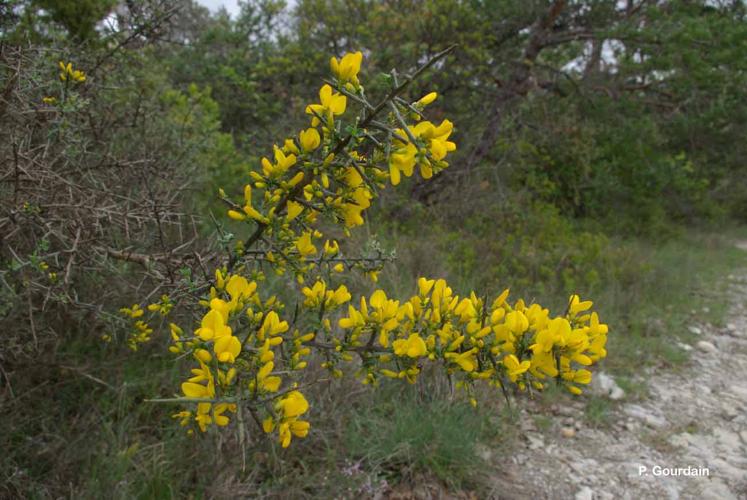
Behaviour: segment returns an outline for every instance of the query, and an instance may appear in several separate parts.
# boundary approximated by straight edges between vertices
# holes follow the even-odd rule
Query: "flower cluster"
[[[310,126],[283,141],[250,172],[240,200],[219,191],[229,217],[247,234],[208,285],[199,305],[199,325],[189,329],[170,322],[170,351],[195,363],[177,398],[167,399],[191,406],[173,415],[192,432],[226,425],[248,412],[266,434],[274,434],[283,447],[308,434],[310,425],[303,417],[311,410],[301,384],[303,371],[314,362],[337,378],[351,371],[364,383],[375,385],[383,378],[417,381],[427,363],[439,365],[472,400],[474,383],[482,382],[501,389],[538,390],[553,379],[575,394],[592,378],[587,366],[604,357],[607,328],[590,309],[592,304],[573,296],[565,313],[556,317],[539,305],[508,301],[508,290],[491,301],[472,293],[460,299],[443,280],[419,278],[417,293],[402,303],[378,289],[368,296],[355,295],[341,279],[346,271],[360,271],[375,281],[385,259],[381,255],[357,257],[346,256],[344,239],[325,237],[321,228],[337,228],[346,236],[365,221],[365,213],[382,188],[398,184],[417,170],[427,180],[448,166],[447,156],[456,149],[449,119],[437,125],[424,118],[425,108],[438,98],[434,91],[412,102],[401,97],[411,80],[445,54],[441,54],[400,83],[393,73],[391,91],[377,104],[369,102],[359,76],[363,55],[359,51],[330,61],[333,78],[319,90],[319,101],[305,107]],[[281,296],[265,292],[275,283],[262,284],[268,271],[290,278]],[[146,308],[153,314],[167,315],[174,304],[167,296]],[[137,322],[144,310],[135,305],[121,311]],[[353,107],[360,108],[354,119],[346,118]]]
[[[60,70],[59,77],[60,81],[65,82],[69,81],[76,83],[81,83],[86,81],[86,75],[82,70],[78,70],[74,69],[71,62],[66,63],[63,61],[59,61],[58,65]]]
[[[173,305],[169,296],[165,294],[160,297],[159,302],[148,304],[147,308],[143,309],[139,304],[135,304],[130,307],[126,307],[120,308],[119,312],[130,324],[130,330],[126,340],[131,350],[137,351],[140,345],[150,341],[153,330],[151,322],[156,313],[162,317],[166,316],[171,312]],[[105,333],[101,338],[106,341],[111,341],[111,335]],[[144,317],[147,311],[150,317]]]
[[[42,97],[42,102],[49,106],[56,106],[69,101],[75,101],[78,94],[75,88],[86,82],[87,78],[86,73],[82,70],[74,68],[72,63],[59,60],[57,67],[59,71],[58,76],[59,82],[59,96],[49,95]]]
[[[365,351],[362,373],[367,381],[375,381],[381,376],[415,382],[425,361],[442,363],[448,373],[460,379],[456,386],[471,390],[472,383],[479,380],[503,389],[510,382],[524,391],[529,384],[541,390],[548,379],[557,379],[573,394],[581,394],[578,384],[589,384],[592,375],[585,367],[606,356],[607,326],[599,322],[597,313],[588,311],[593,303],[581,300],[575,295],[571,297],[568,313],[552,318],[548,310],[535,303],[528,307],[522,299],[510,304],[507,289],[489,304],[472,293],[461,299],[455,295],[445,281],[420,278],[418,282],[419,293],[403,303],[387,298],[384,291],[376,290],[368,300],[360,298],[360,307],[349,306],[348,315],[338,321],[341,329],[349,331],[348,342],[341,346],[340,352],[360,350],[366,346],[379,347]]]

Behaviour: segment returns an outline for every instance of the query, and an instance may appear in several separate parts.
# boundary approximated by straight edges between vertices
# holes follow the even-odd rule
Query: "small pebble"
[[[625,392],[623,389],[618,386],[614,387],[616,388],[613,388],[609,395],[610,400],[615,400],[615,401],[623,399],[625,396]]]
[[[707,353],[713,353],[717,351],[717,349],[714,344],[711,343],[707,341],[699,341],[696,343],[696,347],[701,351]]]
[[[592,500],[593,498],[593,490],[587,486],[585,486],[575,494],[575,500]]]
[[[575,436],[576,432],[575,428],[569,427],[563,427],[561,430],[561,435],[566,438],[571,438]]]
[[[689,345],[684,343],[678,342],[678,344],[677,345],[683,350],[687,352],[691,351],[693,350],[692,346]]]

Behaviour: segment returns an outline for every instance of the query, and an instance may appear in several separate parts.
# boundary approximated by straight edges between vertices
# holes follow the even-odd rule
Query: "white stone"
[[[727,419],[731,420],[737,417],[739,413],[737,409],[729,403],[724,401],[721,406],[723,414]]]
[[[702,333],[702,329],[696,326],[692,325],[688,327],[688,330],[692,333],[696,335],[701,335]]]
[[[578,413],[576,409],[572,407],[567,405],[564,405],[559,407],[558,412],[560,415],[565,416],[574,416]]]
[[[631,422],[626,422],[624,426],[626,430],[631,431],[635,431],[639,429],[639,424],[633,421],[629,421]]]
[[[672,445],[679,448],[687,448],[689,443],[688,434],[686,433],[682,433],[680,434],[676,434],[669,437],[668,442]]]
[[[613,400],[619,400],[625,397],[625,393],[623,389],[618,386],[614,378],[601,371],[593,377],[592,384],[592,388],[595,393],[608,397]]]
[[[739,441],[740,439],[737,433],[725,428],[714,428],[714,433],[717,438],[723,447],[728,450],[735,450],[739,445]]]
[[[691,345],[680,342],[678,342],[677,345],[683,350],[687,352],[692,351],[693,349]]]
[[[668,425],[667,421],[663,418],[650,414],[644,418],[644,422],[650,427],[655,428],[662,428]]]
[[[615,400],[615,401],[623,399],[626,395],[624,390],[618,386],[611,390],[609,396],[610,400]]]
[[[542,438],[538,436],[530,434],[526,436],[528,443],[528,448],[532,450],[540,449],[545,447],[545,444]]]
[[[663,418],[651,413],[641,406],[635,405],[630,405],[624,409],[628,415],[643,421],[648,426],[654,428],[661,428],[667,426],[667,421]]]
[[[604,392],[609,392],[617,384],[612,377],[603,372],[599,372],[593,379],[594,385]]]
[[[730,386],[729,391],[735,395],[740,399],[744,401],[747,401],[747,387],[738,385],[734,385]]]
[[[592,489],[587,486],[585,486],[575,494],[575,500],[592,500],[594,496],[593,491]]]
[[[707,353],[713,353],[717,351],[717,350],[716,346],[711,343],[707,341],[699,341],[696,343],[696,347],[701,351]]]

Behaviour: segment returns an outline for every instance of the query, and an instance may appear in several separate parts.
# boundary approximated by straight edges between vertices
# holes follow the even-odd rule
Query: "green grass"
[[[719,326],[724,323],[729,304],[727,275],[747,265],[747,253],[736,248],[733,243],[739,233],[731,231],[721,234],[692,232],[659,244],[641,241],[629,241],[619,243],[629,247],[642,264],[642,270],[639,276],[607,284],[596,291],[593,297],[604,319],[610,326],[608,357],[604,362],[604,367],[619,375],[633,376],[644,366],[678,367],[689,359],[688,353],[678,346],[677,342],[692,342],[697,337],[688,331],[688,326],[708,324]]]
[[[589,396],[586,402],[585,411],[585,421],[593,427],[599,428],[603,428],[608,426],[610,422],[610,417],[614,410],[614,404],[609,399],[595,396]]]
[[[168,416],[171,409],[143,403],[143,399],[159,393],[163,387],[174,382],[175,366],[167,360],[146,356],[138,360],[98,347],[95,342],[90,345],[74,342],[58,354],[58,365],[40,363],[29,378],[15,380],[15,397],[4,402],[2,446],[7,452],[0,458],[3,471],[10,471],[2,490],[4,495],[43,498],[63,496],[125,498],[161,498],[171,496],[185,484],[194,489],[200,489],[188,476],[181,480],[175,471],[190,466],[188,457],[194,455],[196,443],[191,442],[172,425]]]
[[[393,482],[405,481],[410,482],[419,477],[433,477],[451,488],[474,487],[480,483],[480,474],[485,472],[486,463],[479,453],[479,446],[497,447],[501,427],[497,418],[475,409],[465,402],[429,398],[412,387],[391,386],[372,395],[370,403],[361,408],[353,415],[346,432],[348,452]]]

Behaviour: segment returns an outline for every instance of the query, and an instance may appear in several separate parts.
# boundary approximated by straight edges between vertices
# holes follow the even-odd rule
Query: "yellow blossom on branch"
[[[253,165],[237,199],[219,190],[229,218],[235,221],[240,242],[209,278],[189,309],[198,323],[191,328],[170,324],[170,351],[197,364],[182,385],[183,396],[175,400],[191,407],[173,415],[189,431],[229,425],[233,412],[249,411],[265,433],[274,434],[282,448],[311,432],[306,415],[314,410],[298,387],[304,370],[315,365],[336,379],[350,372],[363,383],[376,386],[382,378],[414,383],[435,371],[447,376],[472,404],[476,405],[475,384],[483,384],[506,396],[508,386],[523,391],[540,390],[551,381],[578,395],[592,379],[590,367],[605,357],[608,328],[592,308],[593,304],[573,294],[566,310],[557,316],[539,304],[510,299],[508,288],[492,297],[471,290],[462,295],[442,279],[419,277],[411,297],[394,297],[384,289],[358,295],[347,275],[355,271],[376,283],[386,261],[380,248],[370,255],[349,258],[352,229],[365,224],[365,213],[387,185],[398,185],[418,172],[425,181],[449,166],[447,159],[458,148],[452,140],[455,125],[446,118],[435,124],[422,114],[439,95],[432,91],[414,101],[401,98],[413,79],[448,53],[447,49],[401,80],[393,73],[390,88],[379,101],[369,101],[359,79],[363,55],[358,51],[330,61],[333,78],[319,90],[319,102],[304,107],[311,125],[278,141],[271,154]],[[142,339],[152,332],[139,305],[121,309]],[[149,313],[166,315],[173,305],[168,297],[148,306]],[[262,285],[268,271],[279,277]]]

